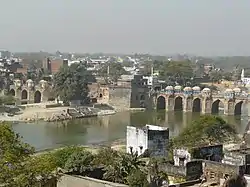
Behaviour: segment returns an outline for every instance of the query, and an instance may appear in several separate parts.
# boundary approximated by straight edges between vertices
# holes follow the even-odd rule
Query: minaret
[[[245,79],[244,78],[244,69],[242,69],[241,76],[241,80]]]
[[[152,64],[151,69],[151,75],[153,78],[154,71],[153,73],[154,69]]]
[[[109,77],[110,68],[108,64],[107,70],[107,74]]]

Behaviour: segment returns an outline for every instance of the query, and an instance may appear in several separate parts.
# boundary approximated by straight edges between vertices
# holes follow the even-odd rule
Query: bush
[[[86,175],[86,173],[92,171],[93,169],[93,161],[94,157],[91,152],[87,151],[76,151],[69,157],[65,164],[65,169],[70,172],[74,174]]]
[[[110,165],[115,161],[113,160],[119,156],[117,151],[110,148],[103,148],[102,150],[101,148],[95,156],[94,160],[94,164],[97,166],[106,166]]]
[[[127,178],[128,185],[131,187],[149,187],[149,183],[147,179],[147,174],[138,169],[134,171],[129,174]]]
[[[57,166],[64,169],[65,168],[65,164],[71,155],[76,152],[80,152],[84,150],[86,148],[74,146],[68,146],[70,147],[66,147],[58,150],[53,153],[53,155],[55,158]]]

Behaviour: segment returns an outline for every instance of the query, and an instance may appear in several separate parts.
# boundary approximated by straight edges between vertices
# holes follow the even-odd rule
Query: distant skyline
[[[13,0],[1,1],[0,22],[1,27],[0,38],[0,49],[4,49],[15,52],[29,52],[40,51],[55,52],[58,50],[64,52],[95,53],[99,52],[108,53],[144,53],[165,55],[178,53],[183,54],[191,54],[203,56],[250,56],[250,26],[248,23],[250,16],[250,0],[244,0],[237,1],[233,0],[158,0],[78,0],[25,0],[21,1]]]

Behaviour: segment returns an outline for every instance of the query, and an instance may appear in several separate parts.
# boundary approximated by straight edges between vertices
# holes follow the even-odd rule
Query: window
[[[183,158],[179,158],[179,166],[184,166],[185,158],[181,157]]]

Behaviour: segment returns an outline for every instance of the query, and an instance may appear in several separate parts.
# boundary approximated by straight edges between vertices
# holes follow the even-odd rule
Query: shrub
[[[66,147],[58,150],[53,153],[53,155],[55,158],[57,166],[64,169],[65,168],[65,164],[71,155],[76,152],[80,152],[84,150],[86,148],[74,146],[68,146],[70,147]]]
[[[86,173],[92,171],[93,169],[93,161],[94,157],[91,152],[87,151],[76,151],[69,157],[65,164],[65,169],[70,172],[74,174],[86,175]]]
[[[132,187],[149,187],[149,183],[147,179],[147,174],[142,171],[138,169],[134,171],[133,171],[128,175],[127,180],[129,186]]]

